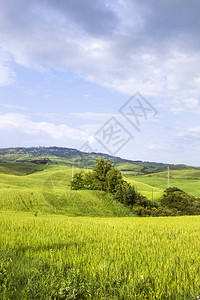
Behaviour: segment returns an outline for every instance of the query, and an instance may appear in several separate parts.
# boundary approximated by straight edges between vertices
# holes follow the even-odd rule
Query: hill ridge
[[[110,155],[105,153],[98,153],[92,152],[90,153],[81,151],[75,148],[52,146],[47,147],[41,146],[35,147],[16,147],[0,148],[0,161],[18,161],[29,162],[35,158],[42,157],[46,157],[51,158],[56,157],[62,159],[62,158],[76,161],[80,160],[79,164],[83,163],[83,160],[87,160],[89,166],[94,164],[95,160],[100,157],[104,158],[110,161],[114,164],[118,165],[123,163],[127,165],[122,167],[121,171],[129,171],[128,164],[140,165],[144,167],[140,169],[142,174],[146,174],[158,172],[158,167],[162,172],[168,166],[173,169],[184,169],[189,168],[196,169],[200,169],[200,168],[192,166],[188,166],[184,164],[171,164],[159,162],[144,161],[138,160],[132,160]],[[156,168],[156,170],[151,170],[154,172],[149,172],[147,169],[150,165],[152,169]],[[71,165],[73,162],[71,160]]]

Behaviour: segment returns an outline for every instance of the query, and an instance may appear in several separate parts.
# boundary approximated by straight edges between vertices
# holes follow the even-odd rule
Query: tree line
[[[96,162],[92,170],[87,172],[88,173],[82,172],[76,173],[71,184],[71,189],[74,190],[88,189],[91,190],[98,190],[106,192],[112,195],[113,199],[117,201],[130,208],[133,212],[139,216],[175,216],[187,214],[200,214],[200,201],[199,199],[189,195],[181,190],[177,188],[169,188],[164,191],[164,194],[160,201],[160,203],[156,203],[149,200],[147,198],[136,191],[134,186],[124,180],[122,174],[119,169],[115,168],[110,162],[100,158]]]

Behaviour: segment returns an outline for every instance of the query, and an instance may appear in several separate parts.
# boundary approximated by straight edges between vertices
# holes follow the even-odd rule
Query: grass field
[[[112,200],[110,196],[98,191],[72,191],[70,188],[71,172],[71,168],[67,166],[50,166],[41,172],[37,172],[23,177],[14,175],[0,174],[0,209],[3,210],[30,211],[37,213],[53,213],[66,214],[69,216],[114,217],[130,216],[133,215],[130,211],[121,204]]]
[[[5,300],[12,299],[142,299],[192,299],[197,299],[200,293],[200,258],[199,254],[200,240],[200,217],[158,218],[74,218],[58,215],[41,215],[37,217],[30,213],[2,212],[0,214],[0,225],[2,229],[0,233],[1,247],[0,255],[1,259],[0,272],[0,298]]]
[[[148,175],[134,176],[136,174],[129,172],[123,172],[124,176],[128,181],[133,183],[138,191],[145,195],[149,199],[151,200],[152,194],[152,190],[153,188],[154,200],[158,201],[167,187],[167,171],[157,173]],[[170,186],[173,187],[175,186],[196,197],[200,197],[200,170],[190,170],[170,170]]]
[[[17,163],[17,165],[4,164],[0,171],[0,300],[67,299],[117,299],[134,299],[193,300],[200,296],[200,257],[199,253],[200,243],[200,216],[156,218],[136,218],[129,209],[114,201],[106,194],[98,191],[74,191],[70,190],[71,168],[66,165],[33,166],[28,164],[22,165]],[[140,176],[126,175],[127,180],[135,184],[137,190],[151,198],[152,194],[152,187],[154,187],[154,200],[158,200],[162,194],[166,183],[166,171],[152,175]],[[172,174],[171,181],[191,191],[191,194],[198,194],[198,187],[199,179],[196,170],[181,170]]]

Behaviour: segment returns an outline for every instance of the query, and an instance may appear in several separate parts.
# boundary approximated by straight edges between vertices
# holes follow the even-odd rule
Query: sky
[[[200,0],[170,0],[166,1],[150,0],[146,1],[132,0],[17,0],[0,0],[0,148],[10,147],[59,146],[80,149],[86,151],[102,152],[133,160],[150,161],[200,166],[200,95],[200,20],[199,16]]]

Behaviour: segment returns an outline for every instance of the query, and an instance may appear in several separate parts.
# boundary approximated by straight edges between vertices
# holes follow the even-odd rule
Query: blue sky
[[[175,163],[183,163],[200,166],[199,156],[200,148],[200,108],[199,101],[200,79],[200,23],[199,18],[200,2],[179,0],[159,1],[152,0],[144,2],[137,0],[65,0],[34,0],[30,1],[20,0],[0,0],[0,147],[35,146],[57,146],[81,148],[87,141],[92,149],[135,160]],[[118,111],[137,91],[148,101],[142,104],[149,109],[146,117],[139,110],[139,131]],[[115,137],[108,134],[108,130],[114,129]],[[132,103],[138,108],[137,96]],[[150,108],[157,110],[155,115]]]

